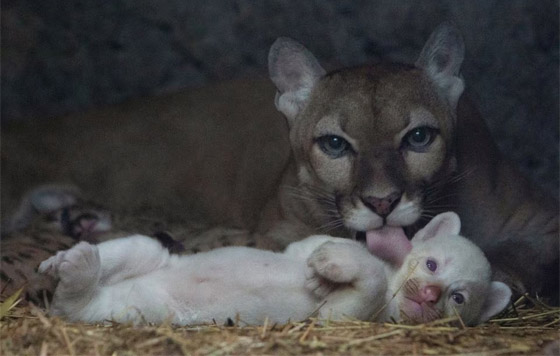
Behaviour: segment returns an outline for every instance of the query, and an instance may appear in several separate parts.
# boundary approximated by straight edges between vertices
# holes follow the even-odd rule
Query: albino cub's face
[[[398,315],[392,315],[395,319],[416,324],[426,322],[445,317],[459,316],[465,324],[472,325],[486,320],[503,309],[509,301],[512,291],[502,282],[491,282],[491,271],[490,266],[481,250],[470,241],[459,235],[460,223],[456,213],[445,213],[437,216],[423,229],[418,232],[412,240],[412,249],[404,259],[390,286],[392,293],[398,291],[394,301]]]
[[[425,212],[433,214],[435,210],[437,187],[453,173],[455,166],[453,147],[455,108],[463,89],[463,81],[458,77],[463,55],[463,42],[456,30],[445,26],[436,30],[426,45],[415,66],[388,64],[346,69],[327,74],[312,55],[300,44],[285,38],[278,39],[272,47],[269,56],[269,67],[271,78],[277,87],[276,106],[288,118],[292,146],[298,167],[300,187],[307,202],[313,197],[315,202],[311,209],[322,226],[343,225],[347,230],[366,232],[388,226],[401,227],[415,224]]]

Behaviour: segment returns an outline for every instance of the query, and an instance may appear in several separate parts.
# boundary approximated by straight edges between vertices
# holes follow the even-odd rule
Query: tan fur
[[[262,207],[270,197],[275,195],[279,179],[288,159],[290,150],[284,121],[271,104],[274,93],[272,84],[268,81],[252,82],[233,82],[163,97],[147,98],[100,110],[58,118],[6,125],[2,126],[2,213],[12,211],[23,194],[32,187],[49,182],[72,182],[114,212],[131,212],[144,216],[163,216],[168,219],[181,221],[187,218],[239,227],[255,227]]]
[[[185,225],[195,221],[207,226],[226,226],[238,229],[245,241],[252,239],[256,246],[277,249],[311,234],[322,233],[350,237],[356,231],[343,226],[339,215],[331,216],[320,203],[321,194],[342,194],[339,214],[359,203],[357,194],[379,196],[398,188],[404,192],[401,202],[419,202],[425,199],[425,183],[434,188],[432,208],[428,204],[419,214],[426,218],[453,207],[463,221],[463,234],[472,239],[487,253],[494,267],[507,273],[531,291],[539,291],[558,278],[558,202],[534,189],[498,152],[482,119],[464,95],[458,101],[456,119],[453,114],[460,83],[437,78],[432,81],[417,67],[388,64],[341,70],[327,75],[307,73],[304,80],[318,80],[316,87],[300,91],[289,98],[276,97],[277,107],[285,107],[289,125],[273,108],[274,88],[267,80],[229,82],[163,97],[141,99],[104,109],[47,120],[13,124],[2,128],[2,212],[13,210],[17,198],[31,186],[50,181],[74,183],[119,214],[133,214],[144,219],[160,219]],[[359,153],[355,158],[347,157],[335,161],[326,159],[313,140],[317,130],[335,130],[337,135],[345,135]],[[435,122],[441,131],[427,153],[399,152],[398,144],[410,128],[428,122]],[[442,102],[440,90],[444,87],[453,87],[448,105]],[[404,216],[394,224],[413,225],[424,220],[408,221]],[[211,232],[204,238],[217,239]],[[300,116],[290,117],[301,108]],[[400,166],[388,169],[396,161]],[[455,181],[456,173],[463,177]]]

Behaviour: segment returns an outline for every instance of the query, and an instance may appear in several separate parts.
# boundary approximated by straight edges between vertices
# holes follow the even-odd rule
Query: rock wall
[[[4,0],[2,4],[2,121],[47,117],[120,101],[132,97],[169,92],[218,80],[264,73],[268,48],[277,36],[289,36],[302,42],[328,67],[359,64],[382,58],[413,62],[431,31],[443,20],[453,20],[464,33],[467,51],[463,73],[502,150],[521,165],[523,170],[554,194],[558,194],[559,91],[558,87],[559,67],[558,2],[551,0],[471,0],[467,1],[321,0],[174,0],[160,1],[138,0]]]

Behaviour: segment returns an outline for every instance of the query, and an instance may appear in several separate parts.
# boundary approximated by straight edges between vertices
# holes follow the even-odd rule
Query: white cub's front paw
[[[360,271],[358,262],[355,256],[360,254],[361,247],[352,243],[326,242],[316,249],[310,256],[306,262],[311,269],[311,274],[308,278],[305,287],[319,297],[324,297],[334,290],[338,285],[351,283],[357,278]]]
[[[100,261],[99,252],[97,246],[84,242],[80,242],[69,250],[61,251],[41,263],[38,270],[41,273],[47,274],[60,279],[59,287],[62,287],[67,290],[81,291],[94,285],[98,282],[100,274]]]

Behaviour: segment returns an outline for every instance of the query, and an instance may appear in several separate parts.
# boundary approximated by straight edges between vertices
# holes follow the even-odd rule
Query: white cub
[[[491,267],[481,250],[471,241],[459,235],[460,229],[460,219],[455,213],[448,212],[436,216],[410,240],[410,253],[394,254],[389,260],[391,266],[388,271],[389,284],[387,297],[390,302],[387,309],[389,318],[396,320],[415,324],[427,322],[444,317],[459,316],[466,325],[475,325],[483,322],[504,309],[510,301],[512,290],[503,282],[491,281]]]
[[[459,221],[455,213],[446,213],[437,216],[410,241],[380,241],[376,245],[385,261],[370,254],[366,247],[355,241],[322,235],[312,236],[288,246],[284,254],[244,247],[228,247],[189,256],[170,255],[158,242],[149,237],[138,235],[107,241],[97,245],[81,242],[69,250],[59,252],[40,264],[39,271],[53,275],[60,280],[53,299],[51,313],[76,321],[97,322],[107,320],[123,322],[162,322],[167,320],[180,325],[188,325],[239,320],[248,324],[261,324],[266,319],[279,323],[304,319],[315,313],[321,318],[340,319],[348,317],[366,320],[373,318],[378,321],[393,319],[417,323],[457,314],[467,323],[473,324],[484,321],[507,306],[511,292],[504,284],[490,281],[490,267],[483,254],[476,246],[457,234]],[[411,246],[395,254],[383,252],[396,243]]]

